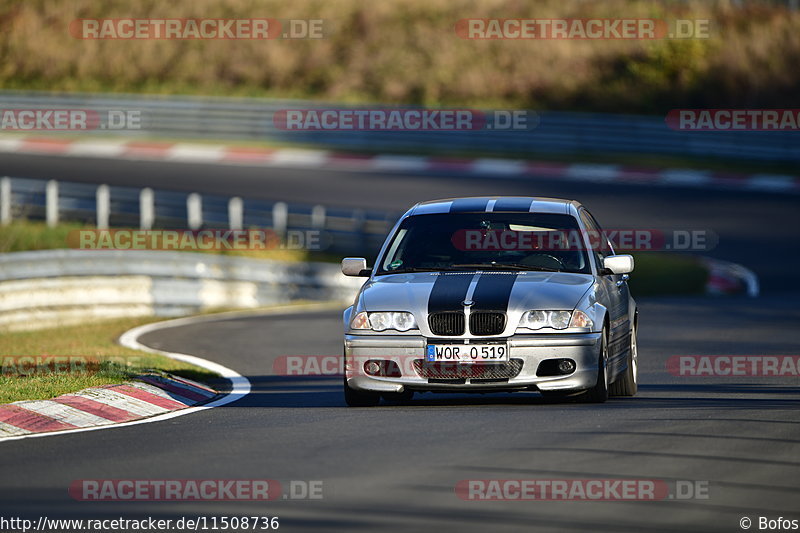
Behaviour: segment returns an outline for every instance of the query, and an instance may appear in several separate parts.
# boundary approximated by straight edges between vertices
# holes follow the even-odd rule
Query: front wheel
[[[355,390],[349,387],[346,376],[343,380],[344,397],[346,404],[350,407],[372,407],[378,405],[380,401],[380,393],[375,393]]]
[[[628,360],[627,368],[624,374],[617,379],[611,386],[610,391],[611,395],[616,396],[626,396],[630,397],[636,395],[638,388],[638,358],[637,335],[637,327],[635,324],[631,332],[631,336]]]
[[[584,392],[580,398],[581,401],[588,403],[603,403],[609,398],[609,389],[607,365],[608,361],[608,333],[605,326],[602,331],[600,352],[598,358],[598,375],[596,383],[592,388]]]

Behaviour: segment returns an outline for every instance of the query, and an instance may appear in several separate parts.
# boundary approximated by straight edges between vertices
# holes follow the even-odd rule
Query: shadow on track
[[[800,409],[800,398],[788,398],[784,395],[798,395],[797,387],[749,384],[678,384],[640,385],[639,395],[632,398],[613,398],[601,406],[570,401],[558,402],[543,399],[538,393],[532,392],[469,394],[463,393],[417,393],[412,401],[402,403],[402,407],[449,406],[518,405],[589,409],[600,408],[607,409],[700,409],[717,411],[751,409]],[[224,408],[260,407],[287,408],[308,408],[345,407],[340,376],[309,377],[305,376],[247,376],[252,385],[252,392],[244,399],[229,405]],[[398,403],[383,401],[380,406],[400,406]]]

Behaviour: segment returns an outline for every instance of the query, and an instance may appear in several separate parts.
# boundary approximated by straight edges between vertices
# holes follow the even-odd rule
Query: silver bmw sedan
[[[637,309],[626,282],[634,267],[631,255],[617,255],[595,218],[578,201],[525,197],[478,197],[429,201],[416,204],[399,219],[383,245],[371,269],[364,258],[345,258],[341,264],[344,275],[368,277],[344,315],[345,400],[349,406],[373,406],[384,400],[410,400],[416,392],[475,392],[536,391],[549,398],[603,403],[610,395],[633,396],[637,390]]]

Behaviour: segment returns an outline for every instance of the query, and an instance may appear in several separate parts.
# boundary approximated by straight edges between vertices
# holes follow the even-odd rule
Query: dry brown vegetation
[[[438,105],[515,106],[534,108],[657,113],[679,106],[712,107],[764,106],[793,107],[800,92],[800,15],[773,3],[737,7],[729,3],[700,1],[668,2],[613,0],[602,3],[576,0],[396,1],[321,0],[257,1],[141,0],[137,2],[82,0],[31,0],[0,3],[0,88],[169,93],[316,98],[330,100]],[[470,17],[529,18],[699,18],[712,20],[713,32],[710,39],[631,41],[462,40],[454,32],[455,21]],[[326,20],[330,36],[319,40],[79,40],[69,35],[69,23],[76,18],[139,18],[233,17],[309,18]]]

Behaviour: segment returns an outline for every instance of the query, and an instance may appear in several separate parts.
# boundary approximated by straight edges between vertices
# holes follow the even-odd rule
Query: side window
[[[382,271],[389,271],[394,270],[400,266],[400,265],[393,267],[392,263],[398,260],[403,255],[403,251],[407,242],[406,237],[408,230],[406,229],[400,229],[394,239],[390,247],[387,251],[382,267]],[[399,264],[403,264],[401,260]]]
[[[604,257],[616,255],[611,244],[601,226],[593,216],[592,214],[587,211],[586,212],[589,218],[594,224],[600,233],[601,239],[600,243],[601,245],[601,250]]]
[[[587,211],[582,209],[580,212],[580,217],[588,232],[589,242],[596,260],[598,269],[602,268],[602,262],[603,258],[614,254],[606,237],[602,230],[591,215]]]

